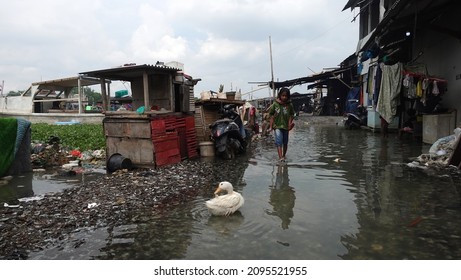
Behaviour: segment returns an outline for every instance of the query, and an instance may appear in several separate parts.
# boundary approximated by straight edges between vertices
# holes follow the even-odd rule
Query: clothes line
[[[424,74],[420,73],[413,72],[407,71],[402,71],[402,73],[405,77],[407,75],[418,78],[428,79],[432,81],[435,81],[443,83],[447,83],[449,82],[445,79],[443,79],[435,77],[428,76]]]

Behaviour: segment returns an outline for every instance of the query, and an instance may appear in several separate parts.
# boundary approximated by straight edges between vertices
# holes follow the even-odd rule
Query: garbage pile
[[[443,169],[449,167],[450,158],[456,148],[458,140],[461,135],[461,128],[456,128],[453,135],[450,135],[439,139],[432,145],[427,154],[422,154],[413,161],[407,164],[407,166],[417,168],[425,168],[430,167],[439,169]]]
[[[51,136],[46,143],[31,143],[31,161],[33,169],[44,169],[60,167],[64,169],[68,169],[70,170],[78,168],[80,169],[85,168],[93,168],[100,167],[105,165],[105,159],[106,155],[104,150],[95,150],[81,151],[78,149],[70,149],[62,146],[59,137]]]

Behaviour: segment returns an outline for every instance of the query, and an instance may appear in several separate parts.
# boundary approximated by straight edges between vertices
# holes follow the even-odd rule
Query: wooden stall
[[[110,160],[113,155],[118,154],[130,160],[134,166],[147,167],[157,167],[177,163],[186,158],[193,158],[198,156],[198,147],[195,129],[194,114],[193,92],[193,87],[199,80],[183,74],[182,69],[171,67],[163,64],[153,65],[130,65],[126,66],[86,72],[80,74],[101,79],[102,88],[107,80],[116,80],[129,81],[131,85],[132,99],[132,110],[114,111],[106,111],[103,122],[106,141],[106,149],[107,159]],[[107,92],[104,87],[101,92]],[[110,97],[110,92],[105,94]]]

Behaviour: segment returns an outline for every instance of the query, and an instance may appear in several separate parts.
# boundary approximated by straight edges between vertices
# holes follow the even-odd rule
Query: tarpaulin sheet
[[[15,157],[15,152],[17,133],[18,123],[17,119],[13,118],[1,118],[0,121],[0,177],[2,177],[8,170]]]

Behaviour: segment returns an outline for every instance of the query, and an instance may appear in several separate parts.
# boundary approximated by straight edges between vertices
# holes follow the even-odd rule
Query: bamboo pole
[[[271,72],[271,77],[272,91],[273,97],[275,100],[276,92],[274,81],[274,77],[273,64],[272,53],[271,36],[269,36],[269,40],[270,54]]]

